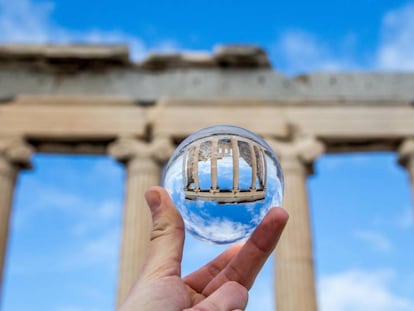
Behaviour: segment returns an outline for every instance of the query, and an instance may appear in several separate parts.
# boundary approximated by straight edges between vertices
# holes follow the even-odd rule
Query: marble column
[[[0,138],[0,295],[2,288],[2,277],[6,259],[7,241],[8,239],[9,223],[11,213],[14,189],[19,169],[30,167],[30,158],[32,154],[32,149],[20,138]]]
[[[300,138],[290,142],[282,142],[274,140],[267,140],[278,156],[284,173],[285,181],[285,193],[283,206],[290,214],[289,221],[276,250],[275,286],[276,290],[276,307],[278,311],[317,311],[313,255],[310,217],[306,179],[311,170],[313,161],[324,152],[324,146],[318,141],[312,138]]]
[[[125,164],[127,170],[126,177],[126,190],[122,239],[118,285],[118,305],[125,299],[136,280],[144,259],[150,237],[152,226],[151,216],[144,198],[144,193],[150,186],[159,185],[162,171],[162,166],[171,154],[173,149],[171,143],[168,139],[160,138],[156,139],[151,142],[146,142],[136,139],[128,137],[122,137],[109,146],[109,153],[119,161]]]
[[[402,166],[405,167],[409,175],[411,183],[412,197],[413,207],[414,205],[414,138],[409,138],[411,139],[406,139],[400,146],[399,151],[398,149],[399,155],[399,161]]]

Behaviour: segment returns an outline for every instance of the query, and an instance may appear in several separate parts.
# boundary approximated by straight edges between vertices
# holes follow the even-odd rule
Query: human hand
[[[287,212],[281,208],[272,208],[246,242],[234,245],[200,269],[181,279],[181,267],[184,239],[184,224],[180,214],[175,207],[166,191],[160,187],[152,187],[146,192],[145,197],[150,208],[153,221],[153,226],[150,243],[145,262],[140,275],[134,287],[118,311],[226,311],[241,310],[245,308],[248,298],[248,291],[266,260],[273,251],[287,222],[288,216]]]

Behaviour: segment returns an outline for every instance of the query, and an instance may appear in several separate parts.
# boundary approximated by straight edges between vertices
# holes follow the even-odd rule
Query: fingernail
[[[159,193],[155,190],[151,190],[147,191],[145,196],[148,204],[152,212],[160,206],[161,202],[161,198]]]

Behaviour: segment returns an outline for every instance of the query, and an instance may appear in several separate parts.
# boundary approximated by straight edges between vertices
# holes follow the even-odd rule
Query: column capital
[[[399,163],[403,166],[407,166],[413,159],[414,161],[414,138],[406,138],[400,145],[398,149],[399,159]]]
[[[9,171],[14,167],[17,169],[24,169],[31,168],[31,162],[30,160],[33,153],[33,148],[21,137],[0,137],[0,170],[4,170]]]
[[[314,160],[316,160],[319,156],[325,152],[325,145],[320,141],[313,137],[309,136],[305,136],[299,137],[291,141],[285,141],[277,140],[272,138],[266,140],[270,146],[275,152],[278,157],[283,164],[282,165],[284,169],[299,169],[304,167],[311,168]]]
[[[174,150],[173,145],[169,139],[165,137],[158,137],[153,140],[148,142],[131,137],[119,137],[116,141],[109,145],[108,150],[109,154],[122,163],[126,163],[132,160],[137,159],[151,159],[159,163],[163,163],[169,159]]]

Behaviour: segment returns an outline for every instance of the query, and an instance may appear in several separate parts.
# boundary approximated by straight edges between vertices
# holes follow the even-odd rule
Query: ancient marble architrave
[[[189,135],[197,129],[214,124],[232,124],[244,127],[262,136],[271,136],[288,139],[292,125],[305,133],[322,139],[326,144],[328,152],[341,152],[395,150],[399,142],[406,137],[414,137],[414,110],[409,100],[387,99],[364,99],[358,98],[343,100],[337,98],[327,99],[291,98],[281,97],[270,100],[257,99],[185,98],[161,98],[157,101],[147,105],[128,97],[117,96],[57,95],[24,95],[0,103],[0,133],[5,136],[24,136],[34,143],[38,152],[91,153],[104,154],[107,143],[121,136],[130,136],[146,138],[146,135],[168,136],[178,140]],[[251,117],[254,109],[255,118]]]
[[[30,168],[30,160],[33,150],[22,138],[16,137],[0,137],[0,296],[1,298],[2,277],[5,264],[9,225],[15,184],[19,170],[21,169]]]
[[[317,311],[317,304],[313,258],[311,224],[306,180],[314,160],[322,154],[325,149],[324,145],[313,137],[299,137],[290,142],[283,142],[272,139],[266,139],[278,156],[284,173],[285,181],[285,195],[283,206],[289,213],[290,218],[276,251],[275,288],[277,310],[290,311],[304,310],[311,311]]]
[[[143,263],[151,232],[152,222],[150,213],[144,198],[144,193],[149,187],[160,184],[160,180],[162,167],[165,162],[173,152],[173,148],[168,138],[157,138],[149,142],[147,142],[130,137],[121,137],[108,147],[109,154],[119,161],[125,164],[126,168],[126,189],[122,238],[120,265],[118,280],[118,304],[122,303],[135,282],[138,276],[139,271]]]

